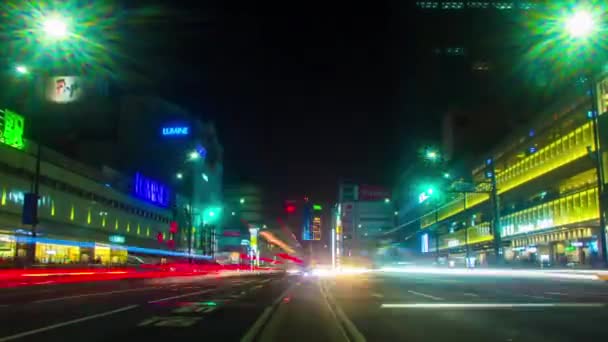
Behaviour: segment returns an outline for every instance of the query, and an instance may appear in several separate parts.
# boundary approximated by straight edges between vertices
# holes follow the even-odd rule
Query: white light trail
[[[514,278],[518,277],[523,278],[556,278],[563,279],[586,280],[599,280],[598,276],[595,274],[573,272],[557,271],[531,270],[496,269],[447,269],[428,267],[404,267],[400,268],[394,267],[385,267],[380,269],[381,272],[394,273],[424,274],[462,276],[505,277]]]
[[[605,307],[605,304],[601,303],[409,303],[405,304],[397,303],[387,303],[385,304],[381,304],[381,308],[416,309],[504,309],[527,308],[567,307],[572,308],[598,308]]]

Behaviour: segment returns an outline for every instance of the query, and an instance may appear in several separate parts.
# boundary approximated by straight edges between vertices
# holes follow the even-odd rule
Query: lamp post
[[[589,86],[588,93],[591,102],[590,111],[590,116],[594,138],[594,143],[595,147],[594,152],[599,204],[598,206],[599,216],[598,248],[600,255],[603,268],[608,265],[608,254],[606,240],[606,201],[604,197],[605,186],[604,185],[604,176],[602,153],[599,136],[598,116],[597,99],[595,80],[591,71],[585,78]],[[564,21],[563,31],[568,35],[570,43],[589,44],[588,40],[598,31],[598,27],[595,22],[593,13],[583,9],[579,9],[572,12]]]

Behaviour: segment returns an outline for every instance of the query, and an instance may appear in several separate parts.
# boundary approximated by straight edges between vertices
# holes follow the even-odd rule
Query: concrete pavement
[[[182,338],[186,340],[198,339],[239,341],[242,337],[270,303],[290,284],[291,280],[281,275],[262,275],[211,279],[207,277],[203,279],[191,278],[189,282],[179,277],[175,283],[166,278],[160,283],[148,283],[142,280],[124,281],[32,287],[0,291],[0,342],[17,340],[22,341],[64,341],[68,338],[90,341],[163,340]]]
[[[323,278],[321,282],[358,332],[370,341],[406,340],[411,341],[437,341],[441,340],[460,341],[482,340],[497,341],[569,341],[602,338],[608,331],[606,325],[602,323],[608,319],[608,284],[600,281],[541,279],[511,279],[505,278],[411,274],[370,273],[361,275],[332,278]]]

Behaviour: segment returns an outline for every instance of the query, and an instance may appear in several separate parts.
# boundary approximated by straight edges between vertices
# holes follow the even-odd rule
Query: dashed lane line
[[[212,289],[208,289],[206,290],[198,291],[190,293],[179,295],[164,298],[148,301],[149,305],[150,304],[167,301],[175,299],[204,294],[212,291]]]
[[[443,298],[430,295],[419,292],[414,291],[410,290],[408,290],[409,293],[426,298],[427,298],[438,301],[444,300]]]
[[[45,303],[58,301],[75,299],[82,298],[100,296],[122,293],[134,292],[139,291],[154,290],[154,289],[158,290],[160,288],[154,287],[148,287],[144,288],[141,288],[122,290],[94,293],[85,294],[68,296],[52,298],[37,300],[31,303]]]

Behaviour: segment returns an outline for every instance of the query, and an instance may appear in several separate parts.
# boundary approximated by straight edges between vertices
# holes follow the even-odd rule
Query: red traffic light
[[[286,212],[289,213],[294,213],[296,211],[296,207],[293,205],[287,205],[286,208]]]

